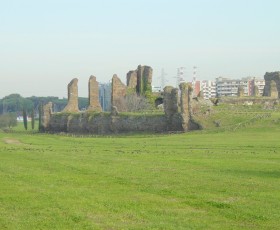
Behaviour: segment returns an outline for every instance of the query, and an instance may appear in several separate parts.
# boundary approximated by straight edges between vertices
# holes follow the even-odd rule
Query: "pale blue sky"
[[[19,93],[24,96],[52,96],[67,97],[67,85],[73,77],[79,78],[79,96],[87,96],[87,82],[90,75],[95,75],[99,82],[108,82],[115,73],[125,82],[126,73],[140,64],[153,66],[154,72],[154,85],[160,85],[159,76],[162,68],[164,68],[170,84],[175,84],[176,68],[182,66],[186,67],[186,80],[190,81],[192,69],[194,65],[198,66],[198,79],[214,79],[219,76],[238,78],[249,76],[263,77],[265,71],[280,71],[280,12],[280,0],[192,0],[99,0],[0,0],[0,97],[13,93]]]

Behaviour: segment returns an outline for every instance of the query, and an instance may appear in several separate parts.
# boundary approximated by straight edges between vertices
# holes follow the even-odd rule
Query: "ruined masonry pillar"
[[[182,126],[183,130],[185,130],[185,131],[189,129],[190,120],[191,116],[191,103],[192,87],[187,83],[182,83],[180,84],[181,96],[181,108]]]
[[[277,99],[279,97],[278,92],[277,85],[275,81],[273,80],[271,80],[270,85],[268,96],[272,98]]]
[[[79,112],[78,103],[78,80],[79,79],[75,78],[68,84],[68,103],[66,107],[64,108],[63,112]]]
[[[89,103],[88,110],[90,111],[94,111],[101,112],[102,110],[101,106],[99,102],[99,85],[97,81],[95,76],[90,76],[88,84],[89,96]]]
[[[174,88],[171,86],[166,86],[164,89],[164,111],[168,119],[171,120],[174,114],[178,113],[178,89]]]
[[[40,107],[41,112],[40,110],[41,115],[40,120],[41,118],[39,130],[42,131],[48,131],[50,125],[50,121],[52,112],[52,106],[53,106],[52,102],[49,102],[49,103],[45,105],[41,108]]]
[[[114,74],[112,80],[112,87],[111,102],[112,106],[114,106],[118,107],[118,103],[126,96],[127,92],[127,88],[121,81],[116,74]],[[122,108],[117,108],[120,109]]]

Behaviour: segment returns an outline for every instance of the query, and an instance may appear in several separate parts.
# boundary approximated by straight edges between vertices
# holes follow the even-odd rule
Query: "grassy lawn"
[[[23,131],[15,133],[0,133],[0,229],[279,229],[280,205],[280,114],[275,112],[270,117],[261,119],[232,130],[223,129],[168,135],[137,135],[98,137],[75,137],[56,135],[24,133]]]

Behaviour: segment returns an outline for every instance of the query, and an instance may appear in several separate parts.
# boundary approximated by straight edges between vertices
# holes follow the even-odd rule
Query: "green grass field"
[[[247,113],[243,116],[234,114],[227,119],[217,113],[213,113],[213,119],[219,119],[225,126],[214,128],[208,123],[203,124],[210,129],[182,134],[165,134],[161,135],[141,134],[118,136],[76,137],[25,132],[19,127],[15,133],[0,133],[0,229],[280,229],[280,113],[271,111],[271,116],[253,120],[255,114]]]

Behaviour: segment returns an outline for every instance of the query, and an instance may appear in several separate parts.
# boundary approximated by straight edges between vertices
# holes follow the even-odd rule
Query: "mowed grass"
[[[0,133],[0,229],[280,229],[280,115],[274,112],[271,117],[263,119],[234,131],[221,130],[192,132],[184,134],[110,136],[106,137],[72,137],[59,135],[12,133]]]

